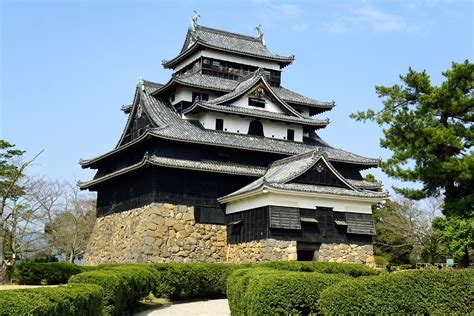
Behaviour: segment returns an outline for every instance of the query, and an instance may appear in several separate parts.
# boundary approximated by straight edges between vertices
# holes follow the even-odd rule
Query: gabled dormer
[[[324,152],[318,149],[276,161],[269,166],[264,176],[234,192],[218,199],[221,204],[226,204],[226,214],[240,212],[252,208],[265,207],[270,205],[275,206],[312,209],[313,210],[319,207],[334,207],[334,199],[342,200],[333,210],[340,212],[354,212],[371,214],[371,203],[378,203],[387,197],[387,192],[374,192],[357,187],[339,173],[333,166]]]
[[[195,100],[191,106],[182,111],[185,119],[198,120],[207,129],[212,129],[235,133],[302,142],[304,133],[327,126],[329,120],[317,120],[305,117],[282,100],[278,96],[267,82],[264,70],[260,69],[238,84],[234,90],[217,98],[210,100]]]

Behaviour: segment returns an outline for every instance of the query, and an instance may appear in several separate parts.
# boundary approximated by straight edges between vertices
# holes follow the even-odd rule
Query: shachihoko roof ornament
[[[194,15],[190,18],[191,22],[190,27],[192,31],[195,31],[198,25],[198,22],[197,22],[200,17],[200,15],[198,11],[196,10],[194,10]]]
[[[141,77],[140,76],[137,84],[137,85],[139,89],[143,92],[145,92],[145,90],[144,79]]]
[[[262,25],[260,24],[255,27],[256,32],[257,30],[258,38],[265,47],[266,47],[265,41],[263,35],[264,35],[262,31]]]

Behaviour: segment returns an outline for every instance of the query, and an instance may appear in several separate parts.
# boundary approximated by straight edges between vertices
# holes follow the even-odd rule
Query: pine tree
[[[422,183],[422,189],[402,188],[393,188],[407,198],[418,199],[434,196],[444,195],[443,219],[436,219],[433,224],[443,237],[443,232],[452,231],[453,225],[466,228],[463,234],[447,234],[457,240],[449,240],[447,247],[456,258],[466,260],[468,256],[468,248],[473,246],[474,222],[474,154],[472,148],[474,136],[474,100],[473,96],[474,74],[474,65],[467,60],[462,63],[452,63],[452,68],[444,72],[445,81],[439,86],[433,86],[426,71],[418,72],[410,68],[408,74],[400,76],[402,83],[390,87],[376,86],[376,92],[380,98],[384,98],[382,111],[376,112],[370,109],[364,112],[355,113],[350,117],[363,121],[370,120],[382,127],[384,136],[380,141],[381,146],[390,150],[393,154],[381,164],[383,171],[392,177],[406,181]]]

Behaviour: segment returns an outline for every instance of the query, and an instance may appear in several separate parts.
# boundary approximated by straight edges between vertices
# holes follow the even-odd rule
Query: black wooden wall
[[[250,151],[232,148],[195,144],[179,143],[171,141],[156,139],[153,138],[126,149],[110,158],[99,163],[94,167],[98,169],[95,178],[108,174],[139,162],[143,159],[145,153],[162,157],[193,160],[199,161],[202,160],[209,160],[234,163],[253,166],[267,167],[273,161],[284,158],[286,156],[268,153],[257,153]]]
[[[111,180],[97,187],[98,194],[97,201],[98,216],[103,216],[107,214],[123,211],[144,206],[154,202],[194,206],[196,214],[196,221],[204,223],[221,224],[225,223],[224,211],[218,202],[216,198],[229,194],[256,179],[253,177],[224,174],[165,168],[150,165]]]
[[[356,233],[348,233],[347,226],[336,225],[335,220],[346,220],[346,213],[340,212],[334,212],[331,208],[303,209],[299,209],[299,217],[315,218],[319,223],[301,221],[300,229],[293,225],[284,224],[279,226],[271,223],[270,219],[272,211],[280,212],[287,208],[292,214],[293,208],[289,208],[270,206],[266,206],[245,211],[226,215],[226,221],[228,233],[227,238],[229,244],[239,243],[270,238],[281,240],[293,240],[302,242],[319,243],[333,243],[372,242],[373,236],[366,231],[361,230]],[[363,214],[368,216],[363,218],[367,225],[373,225],[371,218],[372,214]],[[290,216],[282,221],[294,222],[293,216]],[[277,228],[280,227],[293,227],[292,229],[288,228]]]
[[[318,162],[317,164],[298,177],[291,181],[293,183],[311,184],[320,185],[324,185],[336,187],[345,187],[344,183],[335,176],[333,174],[327,167],[324,163]]]

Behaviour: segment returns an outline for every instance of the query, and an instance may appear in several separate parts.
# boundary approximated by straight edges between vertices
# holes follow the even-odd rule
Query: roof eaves
[[[304,185],[312,190],[303,190],[295,188],[293,184],[278,184],[268,183],[267,186],[270,192],[281,193],[298,192],[310,194],[317,194],[324,195],[337,196],[343,199],[349,198],[364,199],[368,199],[378,203],[381,199],[385,199],[389,196],[387,192],[377,192],[362,190],[364,191],[356,191],[345,189],[336,190],[340,193],[330,192],[318,192],[315,190],[318,186],[310,185]],[[324,186],[319,186],[321,188],[327,188]],[[343,194],[339,191],[345,191]],[[339,189],[338,187],[333,189]]]
[[[149,129],[146,132],[139,137],[130,142],[129,142],[106,153],[91,159],[81,159],[80,162],[79,162],[82,168],[87,168],[91,166],[95,163],[118,152],[119,152],[138,143],[144,139],[148,137],[146,136],[152,135]]]
[[[323,127],[329,125],[329,120],[318,120],[306,118],[298,118],[290,116],[286,117],[275,115],[271,113],[265,113],[262,111],[257,110],[253,110],[253,114],[249,111],[244,111],[246,108],[241,109],[235,106],[227,106],[213,105],[199,102],[195,102],[192,106],[184,110],[183,114],[187,114],[193,111],[197,108],[202,108],[207,110],[238,115],[247,115],[263,119],[279,121],[287,122],[297,124],[302,124],[308,126]]]
[[[197,39],[189,48],[184,51],[180,52],[177,56],[172,59],[168,60],[163,60],[162,65],[166,68],[172,68],[180,61],[188,56],[196,50],[200,45],[204,48],[212,49],[225,52],[246,56],[258,59],[269,60],[284,64],[285,66],[292,63],[295,59],[294,56],[283,56],[275,55],[267,56],[245,52],[238,50],[221,47],[207,43],[200,41],[202,40]]]
[[[180,169],[192,170],[206,172],[216,172],[230,174],[236,174],[244,176],[249,176],[256,177],[261,176],[264,172],[263,167],[248,166],[232,163],[224,163],[208,161],[188,161],[181,159],[151,156],[151,157],[145,155],[141,161],[133,165],[124,168],[103,176],[99,178],[84,182],[79,182],[79,187],[82,189],[86,189],[92,186],[110,179],[124,174],[142,167],[147,164],[151,164],[156,166]],[[217,167],[212,168],[208,165],[215,163]],[[230,169],[232,170],[226,170],[226,168]]]
[[[198,40],[197,40],[188,48],[184,51],[180,52],[177,56],[172,59],[168,60],[163,60],[162,63],[163,67],[168,68],[173,68],[176,64],[177,63],[191,54],[197,49],[199,45],[204,45]]]

